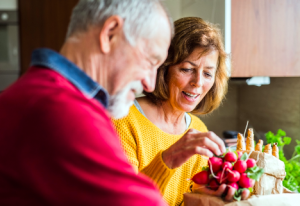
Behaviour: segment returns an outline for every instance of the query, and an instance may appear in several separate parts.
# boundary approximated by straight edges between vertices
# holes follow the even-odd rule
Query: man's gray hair
[[[131,45],[135,45],[136,40],[143,38],[151,38],[151,36],[156,30],[156,24],[163,16],[163,11],[164,11],[169,21],[172,35],[173,37],[173,23],[165,7],[162,5],[161,0],[80,0],[73,10],[70,23],[68,28],[67,37],[71,36],[77,32],[82,32],[86,31],[88,27],[94,25],[103,26],[104,23],[110,16],[117,15],[124,19],[124,23],[123,28],[125,37]]]

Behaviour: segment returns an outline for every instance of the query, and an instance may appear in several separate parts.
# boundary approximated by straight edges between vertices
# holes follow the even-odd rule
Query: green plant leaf
[[[288,173],[293,170],[293,165],[289,163],[288,163],[286,164],[285,165],[285,171]]]
[[[209,167],[207,166],[203,166],[201,171],[208,171],[209,169]]]
[[[298,153],[296,154],[300,154],[300,145],[298,145],[295,147],[295,151]]]
[[[277,131],[277,136],[286,136],[286,132],[280,129]]]
[[[278,146],[283,146],[284,144],[284,142],[283,142],[281,137],[277,137],[275,138],[273,143],[278,143]]]
[[[257,181],[258,181],[264,172],[263,168],[259,168],[256,164],[254,167],[250,168],[249,167],[246,171],[246,173],[248,177]]]
[[[248,155],[245,151],[245,154],[244,152],[240,159],[241,160],[246,161],[248,159]]]
[[[285,137],[284,136],[283,141],[285,145],[289,145],[291,142],[291,138],[289,137]]]
[[[239,195],[235,193],[233,198],[237,201],[240,201],[241,199],[241,195]]]
[[[293,169],[293,170],[297,171],[300,176],[300,163],[295,161],[292,161]]]
[[[228,152],[225,153],[219,156],[217,155],[213,155],[216,157],[220,158],[224,158],[226,153]]]
[[[282,149],[279,149],[279,159],[284,162],[286,162],[287,161],[284,155],[284,153]]]
[[[297,145],[300,145],[300,141],[298,140],[296,140]]]
[[[251,194],[253,192],[253,188],[251,187],[252,188],[248,188]]]
[[[258,181],[264,172],[265,171],[261,168],[258,172],[254,173],[247,173],[247,175],[248,177],[257,181]]]
[[[242,192],[245,190],[247,190],[247,188],[239,188],[235,193],[233,198],[238,201],[242,200],[241,199]]]
[[[269,144],[274,142],[272,141],[275,135],[270,131],[269,132],[265,134],[266,139],[268,144]]]
[[[258,171],[260,169],[256,164],[255,166],[251,168],[247,168],[246,172],[253,172],[251,173]]]

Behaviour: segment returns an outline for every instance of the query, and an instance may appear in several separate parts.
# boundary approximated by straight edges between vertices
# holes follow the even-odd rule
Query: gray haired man
[[[66,40],[59,54],[46,48],[35,50],[32,55],[31,66],[26,74],[3,92],[0,97],[0,205],[155,205],[165,205],[156,187],[147,178],[135,174],[133,169],[128,162],[121,148],[118,138],[110,122],[110,115],[116,118],[125,116],[133,102],[135,95],[143,90],[150,92],[154,90],[157,67],[163,63],[166,57],[172,34],[172,24],[159,0],[80,0],[73,12]]]

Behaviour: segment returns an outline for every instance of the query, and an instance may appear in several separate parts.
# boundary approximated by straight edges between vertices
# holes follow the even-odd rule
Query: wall
[[[285,152],[288,157],[294,152],[295,139],[300,139],[300,97],[299,93],[300,89],[300,77],[277,77],[275,78],[271,78],[271,84],[259,87],[242,84],[236,84],[230,81],[228,94],[224,103],[221,107],[210,115],[201,118],[210,130],[221,136],[224,130],[235,130],[244,133],[245,125],[248,119],[249,121],[249,127],[254,127],[256,139],[264,139],[264,134],[269,131],[276,133],[279,128],[287,132],[287,136],[292,137],[292,143],[288,146],[285,147]]]
[[[185,17],[189,17],[193,16],[195,17],[199,17],[207,21],[218,24],[218,25],[224,35],[225,33],[225,1],[221,0],[196,0],[198,1],[192,0],[166,0],[164,2],[170,13],[174,21],[180,18]]]
[[[17,8],[17,0],[0,0],[0,8],[3,10],[16,10]]]
[[[181,0],[166,0],[164,1],[163,1],[165,5],[168,9],[172,18],[174,21],[180,18],[181,16]]]
[[[235,85],[237,84],[231,82],[228,88],[228,92],[225,99],[222,104],[218,109],[214,111],[210,114],[202,116],[199,116],[201,120],[205,123],[208,129],[215,132],[218,136],[222,137],[222,134],[224,130],[234,130],[236,131],[238,127],[238,113],[237,115],[238,109],[238,85]]]

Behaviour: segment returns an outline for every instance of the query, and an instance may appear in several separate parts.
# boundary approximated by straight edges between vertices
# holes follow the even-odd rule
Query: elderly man
[[[136,93],[140,93],[143,89],[149,92],[154,90],[157,67],[165,60],[172,35],[172,26],[164,9],[159,0],[81,0],[73,11],[66,40],[59,53],[46,49],[35,50],[32,55],[31,66],[27,73],[0,95],[0,205],[161,205],[165,204],[159,192],[147,178],[135,174],[133,169],[127,161],[111,123],[109,113],[116,118],[126,115],[133,102]]]

